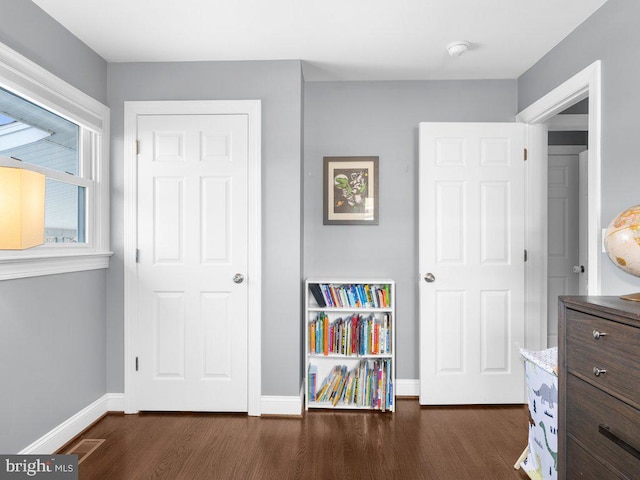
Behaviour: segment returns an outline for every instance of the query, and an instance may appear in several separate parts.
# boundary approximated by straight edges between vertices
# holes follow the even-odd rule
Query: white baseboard
[[[302,416],[304,405],[304,391],[302,385],[298,396],[267,396],[263,395],[261,398],[261,415],[285,415]]]
[[[304,386],[301,386],[300,396],[261,396],[261,415],[293,415],[297,416],[302,415],[304,408]],[[419,396],[419,380],[415,379],[396,379],[396,397],[402,397],[404,396],[415,397]]]
[[[419,396],[419,379],[396,379],[396,396],[400,397],[405,396]]]
[[[22,455],[33,454],[51,454],[68,442],[107,412],[114,411],[120,412],[124,411],[124,393],[107,393],[38,439],[18,453]],[[302,415],[304,407],[303,386],[298,396],[261,396],[261,415],[289,415],[298,416]],[[396,396],[419,396],[419,380],[407,379],[396,379]]]
[[[19,452],[20,455],[35,454],[51,454],[71,440],[103,415],[109,411],[123,411],[124,403],[124,394],[115,394],[106,394],[75,414]]]
[[[107,412],[124,412],[124,393],[108,393],[104,396],[107,397]]]

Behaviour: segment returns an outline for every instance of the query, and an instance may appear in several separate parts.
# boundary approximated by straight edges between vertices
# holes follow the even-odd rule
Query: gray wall
[[[0,41],[29,59],[102,103],[106,103],[106,74],[107,64],[104,60],[51,17],[29,0],[0,0]]]
[[[397,377],[403,379],[418,379],[418,349],[418,123],[425,121],[439,122],[514,121],[517,97],[515,80],[500,81],[424,81],[402,82],[322,82],[305,84],[304,130],[305,134],[304,187],[304,276],[356,276],[389,277],[397,281]],[[324,226],[322,218],[322,156],[348,156],[368,155],[379,156],[379,185],[380,205],[378,226]]]
[[[108,102],[112,116],[112,160],[111,167],[112,249],[115,253],[108,275],[107,386],[110,392],[122,392],[124,388],[123,357],[123,277],[123,192],[124,184],[123,161],[123,130],[124,100],[183,100],[262,99],[263,235],[262,392],[266,395],[298,395],[300,390],[301,232],[301,209],[300,198],[302,85],[300,61],[258,61],[251,62],[124,63],[108,65]]]
[[[105,301],[106,297],[105,270],[6,281],[0,281],[0,365],[0,452],[7,453],[19,451],[106,393]],[[0,41],[95,98],[104,101],[106,97],[106,62],[80,42],[30,1],[18,0],[0,0]]]
[[[638,186],[640,171],[636,142],[637,136],[637,115],[640,104],[640,95],[637,88],[640,83],[640,54],[633,49],[620,47],[640,45],[640,29],[637,22],[640,17],[640,3],[636,0],[610,0],[535,65],[518,79],[518,103],[521,110],[596,60],[602,60],[602,137],[601,141],[602,175],[602,199],[601,218],[602,226],[606,227],[613,217],[630,206],[640,204],[640,193]],[[602,271],[601,282],[603,294],[621,294],[637,291],[640,287],[640,279],[621,271],[612,264],[606,255],[602,254]]]
[[[105,340],[105,275],[103,270],[0,282],[0,376],[2,383],[0,396],[0,453],[18,452],[106,393],[105,366],[106,353]]]

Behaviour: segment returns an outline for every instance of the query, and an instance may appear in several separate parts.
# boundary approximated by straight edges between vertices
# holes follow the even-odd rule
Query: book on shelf
[[[391,337],[392,323],[388,312],[378,316],[371,314],[366,316],[356,313],[330,321],[325,312],[318,312],[315,318],[308,323],[309,354],[321,354],[325,355],[336,354],[348,356],[363,355],[390,355],[392,350]]]
[[[308,397],[311,401],[315,401],[315,396],[317,380],[317,365],[310,365],[308,372]]]
[[[365,284],[332,284],[310,283],[309,288],[318,306],[322,308],[328,307],[335,308],[389,308],[390,304],[390,288],[388,284],[379,285]]]
[[[322,318],[323,338],[323,351],[324,355],[328,355],[329,345],[329,320],[327,316],[326,315]]]
[[[326,402],[335,407],[339,404],[344,405],[354,405],[358,407],[365,407],[385,411],[391,409],[393,405],[393,385],[391,379],[391,359],[361,360],[351,371],[344,365],[336,365],[323,380],[320,387],[316,392],[317,370],[314,365],[309,365],[309,399],[316,404]]]
[[[309,288],[318,306],[322,307],[326,307],[327,305],[324,299],[322,291],[319,285],[317,284],[311,283],[310,285],[309,283]]]

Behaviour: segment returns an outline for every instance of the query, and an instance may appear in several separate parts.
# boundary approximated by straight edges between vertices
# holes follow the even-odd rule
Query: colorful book
[[[316,325],[315,321],[309,324],[309,347],[310,353],[315,353],[316,351],[316,340],[315,335]]]
[[[338,307],[342,306],[338,296],[335,288],[334,285],[330,285],[328,286],[330,295],[331,295],[332,303],[334,307]]]
[[[317,365],[310,365],[308,373],[308,397],[309,401],[315,401],[317,376]]]
[[[323,353],[324,355],[328,355],[329,340],[329,320],[326,314],[323,318]]]
[[[323,297],[325,301],[325,305],[328,307],[332,307],[334,306],[332,298],[328,286],[323,284],[319,284]]]

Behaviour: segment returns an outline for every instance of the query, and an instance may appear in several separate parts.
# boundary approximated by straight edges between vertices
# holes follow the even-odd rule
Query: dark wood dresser
[[[640,479],[640,303],[620,299],[616,297],[559,297],[559,349],[558,353],[559,371],[558,478],[562,480],[591,479],[596,480],[619,479]]]

